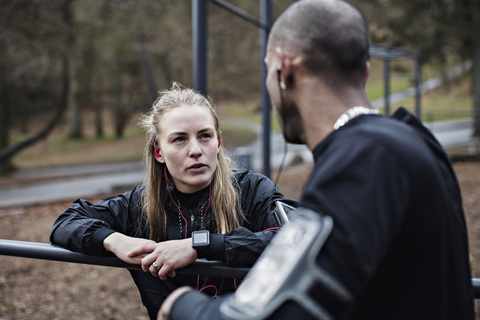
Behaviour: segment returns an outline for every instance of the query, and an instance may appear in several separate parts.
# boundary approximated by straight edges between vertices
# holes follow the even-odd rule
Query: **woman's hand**
[[[167,280],[167,276],[171,277],[175,277],[175,270],[189,265],[197,259],[197,254],[196,250],[192,248],[192,242],[191,237],[187,239],[164,241],[164,242],[149,244],[130,251],[130,256],[136,256],[148,253],[142,260],[141,263],[143,271],[148,272],[157,277],[163,280]]]
[[[146,239],[131,237],[125,235],[117,232],[115,232],[104,238],[103,245],[106,250],[115,254],[118,258],[127,263],[134,264],[141,264],[143,258],[153,251],[153,249],[149,249],[156,245],[155,241]],[[138,254],[130,254],[135,249]]]

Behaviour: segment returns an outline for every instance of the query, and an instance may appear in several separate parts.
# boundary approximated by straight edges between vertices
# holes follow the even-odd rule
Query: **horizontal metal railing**
[[[87,255],[80,253],[71,251],[55,245],[44,243],[21,241],[0,239],[0,254],[2,255],[58,261],[77,263],[94,265],[141,270],[141,266],[126,263],[114,256],[100,257]],[[203,259],[198,259],[188,266],[175,271],[179,274],[189,274],[220,277],[227,278],[244,278],[250,269],[248,268],[233,268],[225,266],[221,261],[210,261]]]
[[[55,245],[44,243],[21,241],[0,239],[0,255],[14,256],[19,257],[59,261],[85,264],[141,270],[141,266],[126,263],[114,256],[103,257],[91,256],[71,251]],[[189,274],[230,278],[244,278],[250,269],[248,268],[235,268],[224,266],[221,261],[210,261],[203,259],[198,259],[189,266],[176,270],[176,273],[183,274]],[[474,299],[480,299],[480,278],[473,278],[472,280],[474,295]]]

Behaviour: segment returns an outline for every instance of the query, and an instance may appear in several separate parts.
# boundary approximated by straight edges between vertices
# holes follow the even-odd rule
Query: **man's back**
[[[352,319],[473,319],[473,302],[466,230],[459,188],[447,157],[438,144],[422,127],[415,128],[397,120],[366,116],[355,120],[347,126],[333,133],[314,149],[315,167],[302,198],[304,205],[332,217],[335,227],[318,260],[319,264],[351,290],[357,301],[350,311]],[[414,117],[402,111],[395,116],[414,123]],[[329,310],[337,316],[346,310]]]

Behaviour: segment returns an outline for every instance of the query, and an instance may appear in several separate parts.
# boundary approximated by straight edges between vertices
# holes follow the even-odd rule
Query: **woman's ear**
[[[154,156],[157,162],[162,163],[162,164],[166,162],[165,161],[161,154],[160,148],[158,148],[156,141],[154,141],[153,146],[154,152]]]

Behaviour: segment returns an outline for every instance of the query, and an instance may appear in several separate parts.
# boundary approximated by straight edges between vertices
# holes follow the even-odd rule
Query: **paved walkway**
[[[46,202],[65,200],[72,200],[110,194],[116,190],[128,188],[141,183],[144,177],[141,163],[127,163],[94,165],[32,170],[25,170],[16,172],[11,176],[17,181],[25,181],[14,187],[6,188],[0,186],[0,208],[28,205]],[[473,129],[471,120],[459,120],[457,121],[448,121],[426,124],[434,133],[444,147],[448,147],[470,143]],[[278,168],[283,156],[285,143],[281,134],[273,133],[271,139],[272,155],[272,168]],[[261,171],[261,161],[262,151],[260,139],[252,144],[236,151],[239,153],[246,152],[251,155],[251,164],[254,169]],[[303,145],[289,145],[285,163],[288,165],[294,157],[299,156],[306,162],[311,161],[312,157],[310,151]],[[256,131],[261,130],[254,125],[249,124]]]

